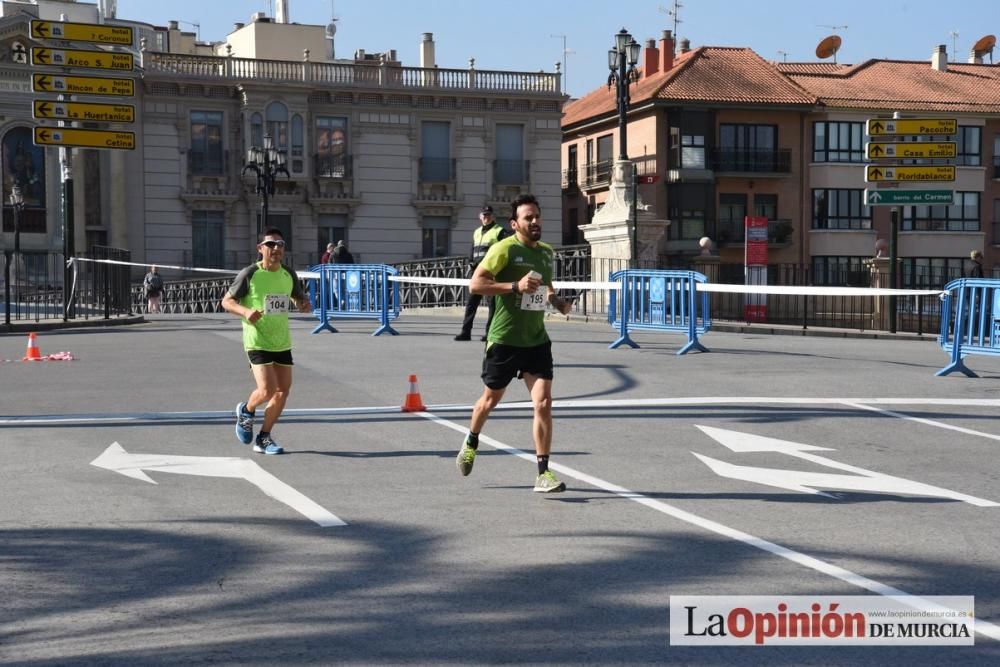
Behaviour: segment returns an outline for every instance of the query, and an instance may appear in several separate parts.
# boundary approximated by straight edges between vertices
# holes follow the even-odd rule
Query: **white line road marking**
[[[719,476],[800,492],[830,496],[816,489],[838,489],[947,498],[982,507],[998,507],[999,503],[950,490],[849,465],[806,452],[819,450],[834,451],[829,448],[816,446],[719,428],[695,425],[699,430],[734,452],[776,452],[854,474],[846,475],[737,465],[691,452]]]
[[[845,404],[859,409],[868,410],[898,418],[930,426],[958,432],[969,435],[977,436],[1000,441],[1000,435],[991,434],[966,428],[948,424],[941,422],[912,416],[897,412],[859,403],[845,403]]]
[[[128,453],[119,443],[114,442],[90,464],[136,479],[154,484],[157,483],[145,474],[144,470],[167,473],[214,477],[241,478],[253,484],[270,497],[284,504],[323,527],[346,526],[345,522],[293,488],[264,470],[252,460],[234,457],[200,457],[190,456]]]
[[[636,408],[650,407],[744,405],[843,405],[860,409],[877,410],[876,405],[927,405],[969,407],[991,407],[1000,409],[1000,399],[902,398],[827,398],[763,397],[680,397],[676,398],[587,400],[553,400],[553,407],[565,409],[601,409],[621,407]],[[50,424],[68,424],[94,425],[125,422],[223,420],[233,418],[233,411],[212,411],[150,412],[7,416],[0,419],[0,427],[32,426]],[[399,406],[379,406],[375,407],[287,409],[282,412],[283,418],[402,413]],[[1000,440],[1000,436],[961,428],[908,416],[886,410],[885,414],[993,439]],[[472,404],[439,404],[427,406],[429,412],[472,411]],[[533,408],[530,401],[501,403],[494,410],[524,410]]]
[[[915,609],[926,611],[941,611],[938,604],[816,558],[694,514],[588,474],[558,463],[550,463],[551,468],[563,475],[638,503],[656,511],[731,539],[736,540],[816,571],[880,595],[893,598]],[[479,438],[480,442],[505,452],[533,462],[536,456],[481,434]],[[975,631],[995,640],[1000,640],[1000,626],[976,618]],[[465,427],[427,412],[415,413],[464,435],[468,431]]]

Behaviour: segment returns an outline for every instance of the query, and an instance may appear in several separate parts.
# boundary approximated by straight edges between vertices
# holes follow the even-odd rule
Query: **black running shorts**
[[[522,379],[525,372],[544,379],[553,380],[553,361],[550,341],[536,347],[524,348],[495,343],[489,344],[484,355],[482,377],[484,384],[491,389],[503,389],[516,377]]]
[[[261,350],[247,350],[247,356],[251,365],[271,365],[292,366],[293,362],[291,350],[276,352]]]

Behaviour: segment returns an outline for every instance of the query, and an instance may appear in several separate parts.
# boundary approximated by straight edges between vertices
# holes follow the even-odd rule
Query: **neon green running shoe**
[[[547,471],[537,476],[533,492],[548,493],[562,492],[566,490],[565,484],[556,478],[552,471]]]
[[[471,473],[477,452],[476,450],[469,447],[467,443],[464,442],[456,458],[456,465],[463,476],[467,476]]]

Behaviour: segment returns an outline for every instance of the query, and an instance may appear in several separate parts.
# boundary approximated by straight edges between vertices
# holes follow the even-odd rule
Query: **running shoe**
[[[533,491],[541,493],[552,493],[565,491],[566,487],[564,483],[557,479],[553,473],[549,470],[537,476]]]
[[[236,424],[235,429],[236,437],[244,444],[250,444],[253,439],[254,416],[250,413],[246,411],[246,402],[240,402],[236,408]]]
[[[477,451],[468,446],[468,444],[464,441],[462,447],[459,452],[456,459],[456,465],[463,476],[467,476],[471,473],[476,456]]]
[[[280,446],[268,435],[262,437],[258,435],[255,443],[253,449],[254,452],[267,454],[268,455],[279,455],[284,453],[284,449]]]

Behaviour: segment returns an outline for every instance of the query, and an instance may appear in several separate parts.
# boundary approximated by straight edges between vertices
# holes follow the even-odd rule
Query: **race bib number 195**
[[[522,296],[520,307],[523,310],[537,311],[541,310],[545,310],[546,292],[544,286],[539,288],[539,290],[534,293],[524,293]]]
[[[264,312],[266,315],[275,314],[288,314],[289,310],[289,296],[282,294],[269,294],[265,296],[264,305]]]

